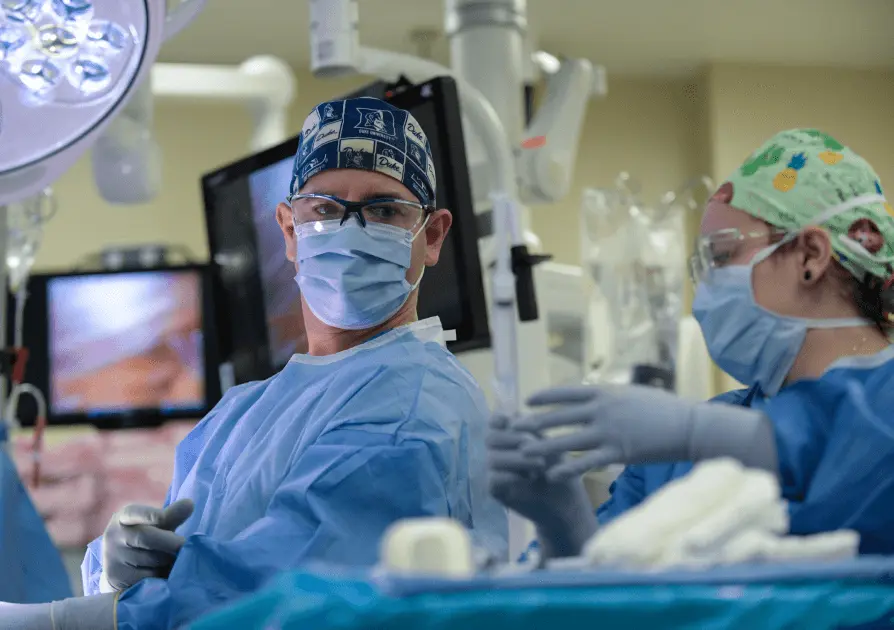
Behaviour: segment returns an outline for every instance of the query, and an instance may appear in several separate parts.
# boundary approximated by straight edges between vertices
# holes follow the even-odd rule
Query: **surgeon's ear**
[[[431,214],[425,228],[426,247],[425,262],[426,267],[436,265],[439,259],[441,248],[452,224],[452,216],[449,210],[442,209],[436,211]]]
[[[816,226],[805,228],[799,236],[798,260],[800,275],[800,282],[805,286],[813,286],[828,272],[834,259],[831,243],[827,232],[821,228]]]
[[[293,219],[291,208],[288,204],[280,202],[276,209],[276,218],[284,237],[285,242],[287,259],[293,263],[296,259],[296,246]]]

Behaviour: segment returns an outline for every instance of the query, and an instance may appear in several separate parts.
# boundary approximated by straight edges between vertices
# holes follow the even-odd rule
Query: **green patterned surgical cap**
[[[794,231],[820,222],[828,232],[838,261],[860,280],[867,274],[887,280],[894,274],[894,208],[884,199],[880,179],[868,162],[827,134],[813,129],[793,129],[778,133],[759,148],[727,180],[733,187],[730,204],[778,228]],[[865,196],[867,201],[831,217],[825,213],[828,209]]]

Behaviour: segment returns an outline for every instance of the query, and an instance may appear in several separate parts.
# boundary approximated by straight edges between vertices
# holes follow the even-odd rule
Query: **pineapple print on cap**
[[[867,274],[886,281],[894,271],[894,199],[890,205],[883,200],[881,179],[869,163],[850,148],[817,129],[790,129],[781,131],[768,139],[750,155],[745,164],[735,169],[727,179],[732,193],[730,205],[787,232],[796,232],[822,218],[822,225],[830,237],[832,247],[841,265],[857,278],[864,278]],[[867,220],[878,229],[862,236],[872,236],[875,251],[854,247],[850,231],[855,225],[868,226]],[[848,208],[849,201],[870,195],[876,199]],[[843,207],[830,216],[823,214],[839,206]],[[841,154],[840,159],[826,152]]]
[[[788,163],[787,167],[778,173],[773,180],[773,187],[782,192],[787,192],[793,189],[797,182],[798,173],[806,164],[806,157],[804,153],[795,153]]]
[[[818,130],[804,130],[804,133],[811,136],[822,140],[826,150],[819,153],[818,156],[822,161],[829,165],[834,165],[841,161],[844,157],[842,151],[845,147],[832,137],[825,133]]]

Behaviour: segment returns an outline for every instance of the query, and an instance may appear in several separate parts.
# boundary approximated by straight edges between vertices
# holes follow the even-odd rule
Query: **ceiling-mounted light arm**
[[[545,51],[539,50],[532,53],[531,58],[534,65],[540,72],[548,76],[556,74],[559,70],[561,66],[561,60],[554,55]]]
[[[311,70],[318,78],[333,78],[350,75],[356,73],[360,57],[359,20],[359,11],[357,0],[309,0],[310,28]]]
[[[157,63],[152,71],[153,91],[156,98],[175,98],[190,101],[229,102],[242,104],[249,110],[254,122],[250,149],[256,152],[280,143],[289,137],[288,115],[297,90],[297,82],[290,66],[283,60],[270,56],[257,56],[249,59],[238,66]]]
[[[563,60],[547,51],[539,50],[531,54],[532,63],[544,76],[549,77],[558,73],[562,66]],[[607,96],[607,74],[604,66],[593,65],[593,71],[591,85],[591,97],[596,98],[601,98]]]
[[[553,203],[562,199],[568,194],[575,166],[579,140],[591,95],[593,68],[588,60],[565,60],[558,71],[548,78],[545,96],[527,132],[528,137],[543,137],[547,140],[542,146],[521,152],[518,156],[517,166],[520,179],[524,183],[523,198],[530,203]]]

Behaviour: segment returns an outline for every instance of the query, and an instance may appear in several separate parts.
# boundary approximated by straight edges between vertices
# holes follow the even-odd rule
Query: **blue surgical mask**
[[[400,310],[421,281],[424,270],[413,285],[406,280],[406,274],[411,264],[412,245],[417,235],[425,230],[425,224],[414,234],[408,230],[370,222],[364,227],[354,220],[350,220],[342,226],[339,221],[324,221],[296,226],[297,259],[299,271],[295,278],[306,304],[319,320],[332,327],[348,330],[361,330],[375,327],[385,322]]]
[[[693,314],[700,326],[710,355],[722,370],[746,386],[758,386],[764,395],[773,396],[780,390],[802,347],[809,329],[849,328],[870,325],[867,320],[859,318],[815,319],[785,316],[774,313],[758,305],[753,295],[752,272],[756,265],[767,258],[787,240],[757,252],[749,265],[732,265],[711,270],[709,278],[698,285],[693,302]]]

